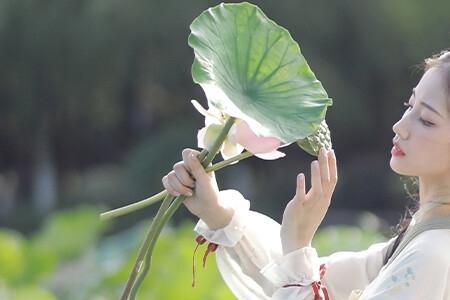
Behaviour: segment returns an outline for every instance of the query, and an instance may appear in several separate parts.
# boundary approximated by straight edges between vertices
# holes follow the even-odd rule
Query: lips
[[[401,148],[399,147],[397,143],[394,143],[394,145],[391,151],[391,154],[395,156],[404,156],[405,154]]]

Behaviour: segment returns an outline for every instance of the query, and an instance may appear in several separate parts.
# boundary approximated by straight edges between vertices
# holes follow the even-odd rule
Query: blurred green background
[[[203,126],[203,119],[190,104],[191,98],[206,103],[202,89],[193,83],[190,73],[193,54],[187,43],[189,25],[195,17],[219,1],[93,0],[0,0],[0,299],[117,299],[130,270],[140,241],[157,207],[151,207],[109,223],[99,223],[98,213],[145,198],[162,190],[161,179],[181,157],[181,149],[196,146],[196,131]],[[402,105],[421,76],[420,64],[423,59],[450,46],[450,2],[446,0],[427,2],[418,0],[340,1],[267,0],[254,2],[272,19],[289,30],[300,46],[305,57],[334,102],[327,115],[339,166],[340,179],[328,214],[315,241],[320,253],[324,255],[337,250],[361,249],[388,236],[409,202],[398,176],[389,169],[389,162],[393,133],[391,127],[400,117],[404,109]],[[195,220],[182,208],[176,215],[157,246],[152,270],[139,295],[139,299],[234,299],[219,278],[211,257],[206,270],[198,269],[198,285],[191,289],[191,257],[194,246],[192,228]],[[288,157],[274,161],[263,161],[252,158],[216,173],[220,188],[236,188],[252,201],[252,209],[268,214],[280,222],[284,207],[294,194],[296,174],[302,171],[309,174],[309,164],[313,158],[293,145],[284,149]]]

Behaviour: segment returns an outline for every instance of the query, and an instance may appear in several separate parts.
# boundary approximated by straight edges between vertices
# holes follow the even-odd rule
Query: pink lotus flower
[[[231,128],[220,150],[222,156],[224,160],[228,159],[239,154],[245,149],[261,159],[272,160],[280,158],[285,156],[285,154],[276,150],[281,146],[281,142],[279,139],[272,137],[265,137],[256,135],[251,129],[247,122],[241,119],[236,119],[236,121]],[[220,111],[212,106],[207,110],[200,105],[195,99],[190,101],[201,115],[205,116],[205,127],[199,130],[197,137],[198,141],[198,147],[205,149],[209,149],[220,130],[225,123],[226,116]]]

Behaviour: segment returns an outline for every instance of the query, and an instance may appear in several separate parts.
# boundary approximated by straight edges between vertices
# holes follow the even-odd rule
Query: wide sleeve
[[[195,232],[202,235],[209,241],[219,245],[216,255],[217,266],[224,280],[238,299],[245,300],[259,300],[264,299],[291,300],[314,299],[314,290],[311,286],[318,283],[328,291],[329,299],[338,300],[347,300],[353,289],[363,289],[377,276],[382,266],[388,247],[393,241],[375,244],[365,251],[357,252],[338,252],[326,257],[319,257],[315,249],[311,247],[304,247],[286,255],[282,254],[280,234],[280,224],[265,215],[249,210],[249,202],[238,192],[234,190],[220,191],[220,198],[221,204],[234,208],[234,215],[229,224],[223,228],[216,230],[210,230],[206,224],[200,220],[195,228]]]
[[[450,300],[450,230],[444,229],[426,231],[415,238],[410,242],[394,260],[394,261],[381,271],[378,277],[368,286],[359,299],[362,300],[396,300],[400,299],[417,300]]]
[[[219,246],[216,252],[216,260],[219,271],[224,280],[238,299],[252,300],[269,299],[276,289],[271,282],[263,276],[260,271],[270,262],[282,256],[281,242],[279,235],[280,225],[272,219],[264,215],[249,210],[250,202],[243,197],[237,190],[224,190],[219,192],[219,200],[221,204],[226,207],[232,207],[234,211],[233,216],[229,224],[220,229],[214,230],[210,230],[207,225],[200,219],[194,229],[197,233],[203,236],[210,242],[218,244]]]

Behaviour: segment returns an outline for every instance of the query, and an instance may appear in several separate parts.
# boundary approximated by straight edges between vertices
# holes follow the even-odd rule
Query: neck
[[[420,206],[430,201],[449,202],[450,200],[450,176],[447,178],[443,176],[437,176],[433,178],[427,177],[419,177],[419,188]]]

